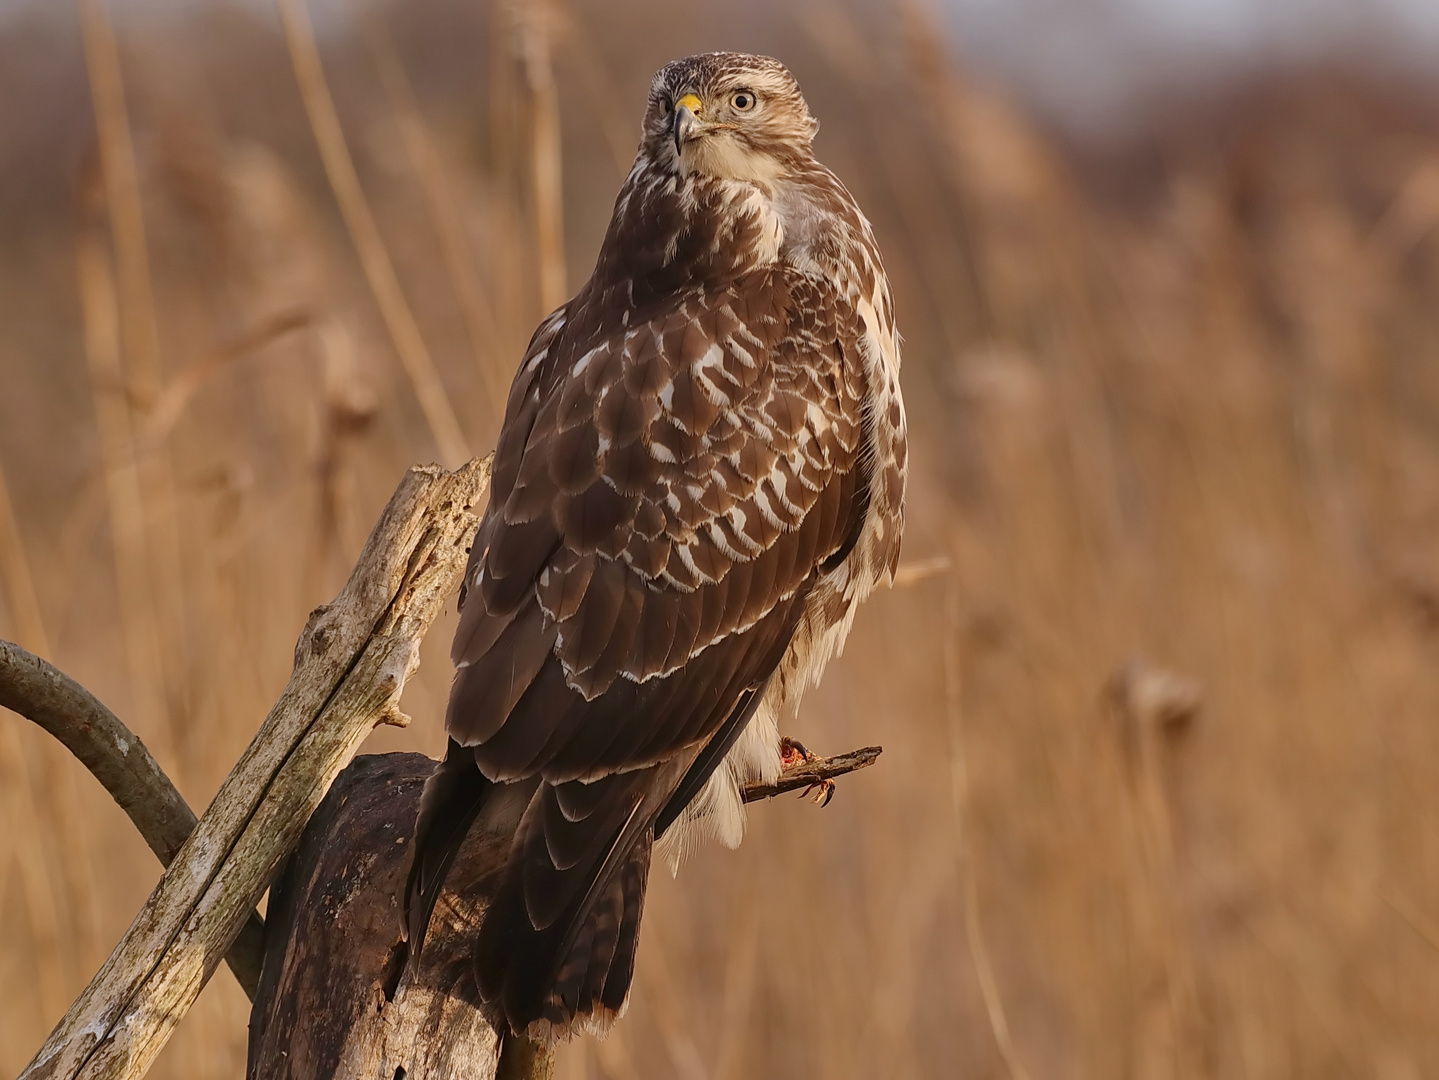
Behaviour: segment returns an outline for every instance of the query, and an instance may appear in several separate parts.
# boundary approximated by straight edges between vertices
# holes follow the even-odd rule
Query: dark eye
[[[661,98],[662,111],[667,115],[671,113],[673,109],[673,104],[669,96],[666,95]]]
[[[735,92],[731,99],[731,103],[734,108],[739,111],[747,111],[753,108],[756,100],[755,96],[752,92],[745,90]]]

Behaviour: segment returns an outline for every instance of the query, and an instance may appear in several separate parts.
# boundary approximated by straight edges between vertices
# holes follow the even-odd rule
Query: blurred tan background
[[[303,7],[257,3],[5,3],[0,15],[0,629],[87,684],[142,736],[194,806],[202,809],[284,683],[304,616],[336,590],[404,467],[489,448],[504,388],[535,322],[587,274],[632,152],[649,74],[668,58],[718,47],[768,52],[791,65],[823,125],[816,147],[874,219],[899,303],[914,454],[903,586],[872,601],[793,733],[823,753],[882,742],[876,768],[843,780],[828,810],[789,799],[754,808],[742,850],[709,849],[653,881],[631,1011],[608,1040],[573,1043],[559,1057],[564,1078],[1293,1078],[1439,1076],[1439,92],[1419,62],[1439,32],[1423,3],[1196,4],[1185,0],[660,4],[645,0],[316,3],[310,13],[327,87],[317,81]],[[81,767],[7,712],[0,719],[0,1072],[13,1076],[106,955],[158,877],[156,860]],[[222,969],[161,1059],[156,1077],[241,1077],[247,1003]],[[441,750],[450,619],[433,630],[405,703],[413,728],[377,732],[366,748]]]

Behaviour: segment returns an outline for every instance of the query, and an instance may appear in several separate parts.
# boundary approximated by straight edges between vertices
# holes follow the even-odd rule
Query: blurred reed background
[[[319,50],[303,5],[147,4],[31,6],[0,26],[0,632],[49,657],[105,699],[146,741],[195,807],[202,809],[284,683],[304,616],[340,585],[374,516],[410,462],[458,459],[492,445],[507,382],[535,322],[586,276],[631,156],[649,74],[668,58],[719,46],[768,52],[792,66],[824,126],[817,145],[876,223],[899,302],[915,450],[903,586],[872,601],[794,733],[824,752],[883,742],[879,766],[845,780],[827,811],[790,800],[756,808],[742,850],[710,849],[653,882],[631,1011],[609,1039],[565,1048],[562,1077],[1326,1078],[1439,1076],[1439,92],[1320,63],[1250,76],[1199,102],[1171,102],[1102,150],[1055,129],[965,75],[946,45],[952,25],[919,3],[660,5],[637,0],[411,1],[317,10]],[[14,1075],[105,956],[158,877],[156,861],[94,782],[35,730],[0,715],[0,1071]],[[201,1080],[242,1075],[247,1005],[221,970],[153,1073]],[[436,626],[405,703],[414,727],[376,732],[371,749],[440,751],[450,623]]]

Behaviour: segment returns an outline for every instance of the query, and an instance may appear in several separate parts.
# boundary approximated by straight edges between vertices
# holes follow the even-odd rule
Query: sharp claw
[[[834,780],[826,779],[812,785],[801,793],[801,797],[807,797],[819,807],[827,806],[832,799],[836,786]]]
[[[790,768],[803,762],[812,760],[816,757],[798,740],[784,735],[780,741],[780,755],[782,768]]]
[[[786,736],[780,739],[780,758],[782,770],[791,770],[802,764],[818,759],[799,740]],[[800,792],[800,797],[809,799],[821,807],[828,805],[834,794],[835,782],[829,778],[815,782]]]

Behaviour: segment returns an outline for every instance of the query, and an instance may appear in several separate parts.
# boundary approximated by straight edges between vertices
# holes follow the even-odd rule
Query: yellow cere
[[[701,112],[702,104],[698,96],[692,93],[688,93],[681,97],[675,104],[676,109],[683,107],[687,108],[693,113],[697,114]]]

